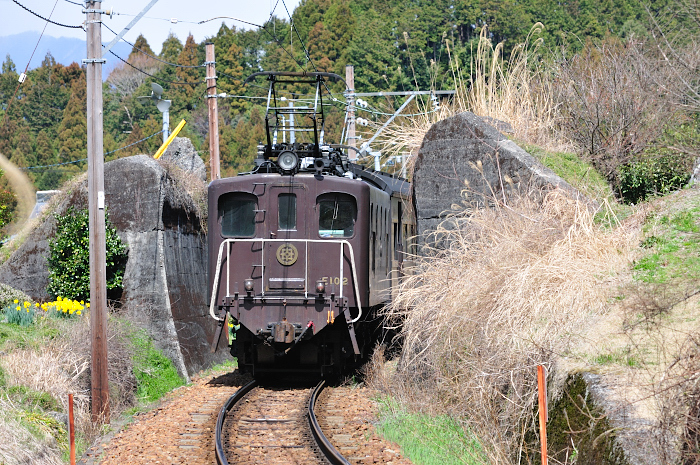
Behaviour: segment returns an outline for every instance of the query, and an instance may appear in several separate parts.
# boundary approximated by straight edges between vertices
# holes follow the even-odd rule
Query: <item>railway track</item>
[[[325,385],[322,380],[314,389],[283,389],[258,387],[254,381],[242,387],[223,405],[218,415],[215,433],[216,458],[219,464],[224,465],[240,463],[278,463],[282,464],[299,463],[326,463],[334,465],[350,465],[348,461],[336,450],[323,433],[315,414],[315,407],[319,396]]]

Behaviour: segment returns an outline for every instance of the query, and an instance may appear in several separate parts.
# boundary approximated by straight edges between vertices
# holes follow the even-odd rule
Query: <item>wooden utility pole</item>
[[[207,95],[209,114],[209,143],[211,180],[220,179],[219,143],[218,114],[217,92],[216,83],[214,43],[209,42],[205,44],[206,60],[206,75]]]
[[[91,370],[91,410],[93,422],[103,421],[109,424],[110,418],[107,356],[107,345],[106,322],[107,318],[106,279],[105,203],[104,186],[103,129],[102,63],[101,36],[101,1],[88,1],[86,5],[87,21],[87,58],[84,62],[87,69],[87,123],[89,226],[90,286]]]
[[[346,65],[346,81],[348,88],[348,122],[347,145],[357,148],[355,128],[355,104],[354,73],[354,65]],[[350,150],[348,154],[350,161],[357,161],[358,156],[356,151]]]

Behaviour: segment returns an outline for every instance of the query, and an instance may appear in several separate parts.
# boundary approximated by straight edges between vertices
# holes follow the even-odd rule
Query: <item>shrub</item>
[[[650,196],[667,193],[682,188],[688,181],[690,176],[685,167],[680,166],[676,157],[668,156],[663,156],[658,158],[647,158],[624,165],[620,169],[620,197],[627,203],[636,204],[645,200]]]
[[[412,411],[452,415],[474,434],[491,463],[513,463],[510,459],[527,448],[523,434],[528,425],[536,424],[537,387],[533,369],[536,364],[551,365],[554,355],[567,352],[572,337],[588,319],[604,311],[607,300],[617,288],[605,279],[625,270],[629,262],[630,241],[622,230],[607,232],[595,225],[592,211],[554,190],[536,202],[535,195],[509,198],[507,205],[494,198],[488,206],[467,209],[446,220],[427,241],[413,274],[406,276],[396,290],[396,297],[388,307],[389,325],[401,324],[402,351],[397,370],[392,378],[392,395]],[[433,237],[444,249],[430,248]]]
[[[0,229],[4,227],[14,219],[17,202],[15,195],[13,193],[6,190],[0,190]],[[2,173],[0,170],[0,176]]]
[[[77,211],[71,207],[64,215],[55,215],[57,222],[57,230],[54,239],[50,241],[50,256],[48,261],[50,282],[47,288],[48,293],[55,298],[59,296],[66,298],[78,300],[88,300],[90,296],[89,249],[89,218],[87,209]],[[124,246],[115,229],[106,217],[106,238],[107,288],[109,297],[114,298],[121,290],[127,255]]]
[[[675,83],[676,79],[669,75],[668,65],[653,58],[653,49],[638,41],[631,39],[625,42],[610,38],[598,44],[588,43],[583,52],[570,58],[562,58],[557,66],[558,77],[555,81],[556,97],[561,115],[561,129],[576,146],[608,180],[617,193],[620,186],[619,168],[634,161],[658,139],[668,127],[678,124],[679,118],[678,108],[673,101],[673,91],[659,92],[659,82]]]
[[[4,308],[18,301],[18,302],[31,301],[31,298],[23,292],[19,290],[15,289],[10,286],[6,284],[0,283],[0,308]]]

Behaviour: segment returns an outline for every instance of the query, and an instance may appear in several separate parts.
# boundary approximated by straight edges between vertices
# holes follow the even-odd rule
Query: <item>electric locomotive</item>
[[[338,374],[363,358],[374,344],[381,320],[376,313],[390,300],[392,286],[400,278],[413,244],[409,241],[415,234],[415,223],[409,198],[410,186],[406,180],[351,163],[341,147],[324,143],[323,90],[328,79],[343,81],[333,73],[299,73],[266,72],[253,74],[246,82],[263,75],[270,82],[266,115],[267,143],[259,146],[254,168],[250,173],[212,181],[208,189],[209,214],[208,227],[209,279],[211,293],[210,315],[219,321],[220,332],[228,315],[237,329],[230,352],[238,358],[239,369],[256,377],[286,373],[308,373],[326,376]],[[280,84],[306,84],[316,87],[313,102],[301,107],[284,105],[279,89]],[[299,134],[307,135],[306,142],[296,142]]]

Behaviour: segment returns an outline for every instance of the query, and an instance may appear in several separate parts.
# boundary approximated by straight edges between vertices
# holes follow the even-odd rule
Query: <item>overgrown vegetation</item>
[[[457,419],[475,435],[491,463],[509,463],[527,447],[520,433],[524,424],[533,424],[537,390],[533,367],[538,364],[551,365],[554,354],[563,353],[570,343],[570,338],[585,321],[604,311],[606,300],[614,289],[609,285],[614,275],[626,267],[630,247],[626,235],[618,231],[607,232],[596,224],[589,209],[558,192],[545,195],[542,205],[528,195],[510,199],[506,205],[500,199],[491,199],[492,206],[480,209],[467,206],[464,212],[454,216],[435,233],[448,248],[434,250],[420,260],[415,275],[404,280],[387,316],[402,323],[403,350],[393,389],[403,404],[419,409],[430,409],[429,404],[439,405],[439,411]]]
[[[77,211],[72,207],[63,215],[55,214],[57,225],[55,237],[49,242],[50,254],[48,261],[49,275],[49,285],[46,291],[53,297],[61,296],[77,300],[89,300],[90,296],[89,239],[89,215],[87,209]],[[106,287],[110,298],[115,299],[121,292],[123,276],[127,258],[126,249],[105,214],[106,232]]]
[[[68,393],[74,393],[78,454],[82,452],[100,432],[100,425],[91,424],[89,408],[90,378],[89,374],[90,358],[89,310],[83,307],[83,312],[71,309],[80,307],[80,302],[60,300],[56,302],[31,307],[36,314],[32,321],[24,326],[0,320],[0,419],[0,463],[18,464],[25,460],[41,464],[59,464],[67,458],[68,439],[63,421],[67,413]],[[140,404],[153,401],[184,382],[178,375],[172,363],[153,347],[153,343],[142,330],[125,321],[111,316],[108,321],[108,356],[111,412],[113,417]]]

